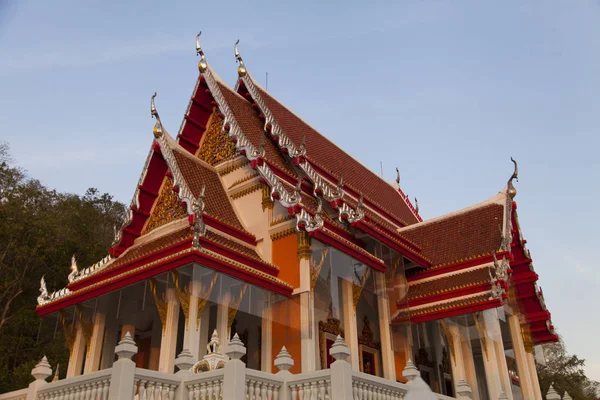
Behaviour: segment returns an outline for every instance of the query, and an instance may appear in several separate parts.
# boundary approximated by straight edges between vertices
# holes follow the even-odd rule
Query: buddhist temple
[[[407,383],[406,369],[416,368],[421,379],[441,398],[504,399],[542,399],[536,371],[536,355],[544,343],[557,341],[517,212],[518,162],[505,159],[507,178],[489,198],[447,215],[423,221],[418,208],[402,191],[399,174],[395,182],[386,182],[318,132],[256,82],[235,44],[238,80],[233,86],[223,81],[212,68],[197,36],[199,74],[178,132],[170,133],[159,117],[160,103],[168,100],[165,92],[151,97],[150,112],[155,124],[148,126],[148,154],[122,227],[115,229],[115,240],[106,257],[91,266],[65,261],[66,288],[48,288],[42,279],[37,314],[57,320],[63,330],[70,353],[66,380],[110,368],[117,359],[115,348],[134,341],[138,349],[133,358],[136,367],[172,375],[182,368],[175,362],[180,353],[192,358],[196,375],[219,368],[230,358],[224,353],[213,359],[220,345],[239,339],[246,351],[240,358],[247,369],[275,374],[274,360],[283,354],[294,361],[285,368],[293,375],[329,370],[340,355],[331,348],[346,345],[351,370],[392,384]],[[315,386],[313,399],[329,398]],[[136,396],[145,397],[138,387]]]

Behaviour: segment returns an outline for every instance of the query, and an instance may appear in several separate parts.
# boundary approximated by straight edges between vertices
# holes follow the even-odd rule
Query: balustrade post
[[[42,359],[35,367],[32,371],[31,374],[36,380],[29,385],[26,400],[36,400],[38,391],[44,387],[47,384],[46,379],[52,375],[52,370],[50,365],[45,355]]]
[[[465,380],[460,380],[457,384],[456,388],[457,394],[457,399],[459,399],[463,400],[472,399],[472,390]]]
[[[289,399],[290,397],[289,391],[290,391],[287,381],[294,375],[289,371],[294,365],[294,361],[284,345],[281,350],[274,360],[274,365],[279,371],[274,375],[281,377],[284,381],[279,393],[280,398],[285,399]]]
[[[343,338],[339,335],[338,335],[334,343],[328,352],[335,360],[331,365],[331,400],[349,400],[353,399],[352,375],[352,368],[350,364],[347,360],[350,355],[350,351]]]
[[[118,355],[119,359],[113,364],[108,399],[111,400],[119,400],[132,399],[135,392],[135,375],[136,365],[131,359],[133,355],[137,354],[138,349],[130,333],[128,332],[118,344],[115,349],[115,353]]]
[[[245,373],[246,365],[240,360],[246,353],[246,348],[236,333],[226,347],[225,354],[230,358],[225,364],[223,382],[223,399],[245,399]]]
[[[188,400],[188,392],[187,388],[184,383],[185,379],[191,375],[191,369],[194,365],[196,361],[193,355],[189,350],[184,348],[175,360],[175,365],[179,370],[175,373],[181,380],[180,385],[175,389],[174,399],[179,400]]]

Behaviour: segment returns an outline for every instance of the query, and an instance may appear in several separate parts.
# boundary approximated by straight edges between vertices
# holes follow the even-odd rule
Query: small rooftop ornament
[[[71,260],[71,264],[70,268],[71,272],[68,276],[68,280],[70,284],[71,283],[78,277],[79,273],[75,254],[73,254]]]
[[[192,373],[196,374],[223,368],[225,364],[226,358],[221,352],[221,346],[217,331],[215,328],[210,341],[207,345],[207,354],[200,361],[193,365],[192,369]]]
[[[513,184],[513,180],[517,180],[518,182],[518,165],[516,161],[511,156],[511,161],[513,162],[514,166],[514,171],[510,178],[509,179],[507,185],[507,192],[508,196],[513,200],[517,193],[517,191]]]

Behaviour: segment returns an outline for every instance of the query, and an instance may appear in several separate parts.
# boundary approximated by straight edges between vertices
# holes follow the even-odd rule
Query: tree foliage
[[[32,379],[30,375],[31,369],[43,355],[47,355],[52,365],[61,364],[63,376],[67,365],[68,353],[56,316],[39,318],[35,312],[41,277],[45,276],[49,290],[61,288],[66,285],[71,256],[75,253],[79,267],[87,267],[105,256],[114,236],[113,226],[121,223],[124,210],[123,204],[117,202],[108,194],[101,194],[95,189],[89,189],[83,196],[58,192],[45,187],[38,181],[28,177],[23,170],[13,164],[7,143],[0,143],[0,349],[0,393],[25,387]]]
[[[591,380],[587,377],[584,370],[585,360],[575,355],[567,354],[562,338],[558,343],[549,344],[544,346],[544,356],[546,361],[546,365],[538,365],[538,376],[542,393],[546,393],[551,384],[557,392],[563,396],[566,390],[574,400],[596,400],[600,387],[599,383]]]

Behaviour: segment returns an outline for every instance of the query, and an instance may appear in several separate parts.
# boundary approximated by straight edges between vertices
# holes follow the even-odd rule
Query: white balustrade
[[[20,390],[11,392],[3,394],[0,394],[0,400],[26,400],[28,389],[22,389]]]
[[[186,379],[184,383],[189,400],[220,400],[223,392],[224,370],[222,369],[212,371],[204,372],[196,375],[192,375],[191,379]]]
[[[42,400],[104,400],[108,399],[111,374],[111,369],[104,370],[84,375],[49,383],[44,386],[37,394],[37,399]]]
[[[407,385],[392,381],[361,372],[353,371],[352,376],[352,389],[354,400],[381,399],[402,399],[407,391]]]
[[[327,400],[331,398],[332,391],[331,386],[331,370],[320,370],[318,371],[295,375],[293,378],[286,381],[290,395],[290,400]]]
[[[137,388],[137,394],[136,398],[139,400],[173,400],[175,395],[176,388],[180,385],[182,379],[173,374],[164,373],[140,368],[136,368],[134,381]]]
[[[272,374],[260,371],[247,369],[246,372],[245,386],[246,390],[246,400],[279,400],[279,393],[283,384],[283,380]]]

